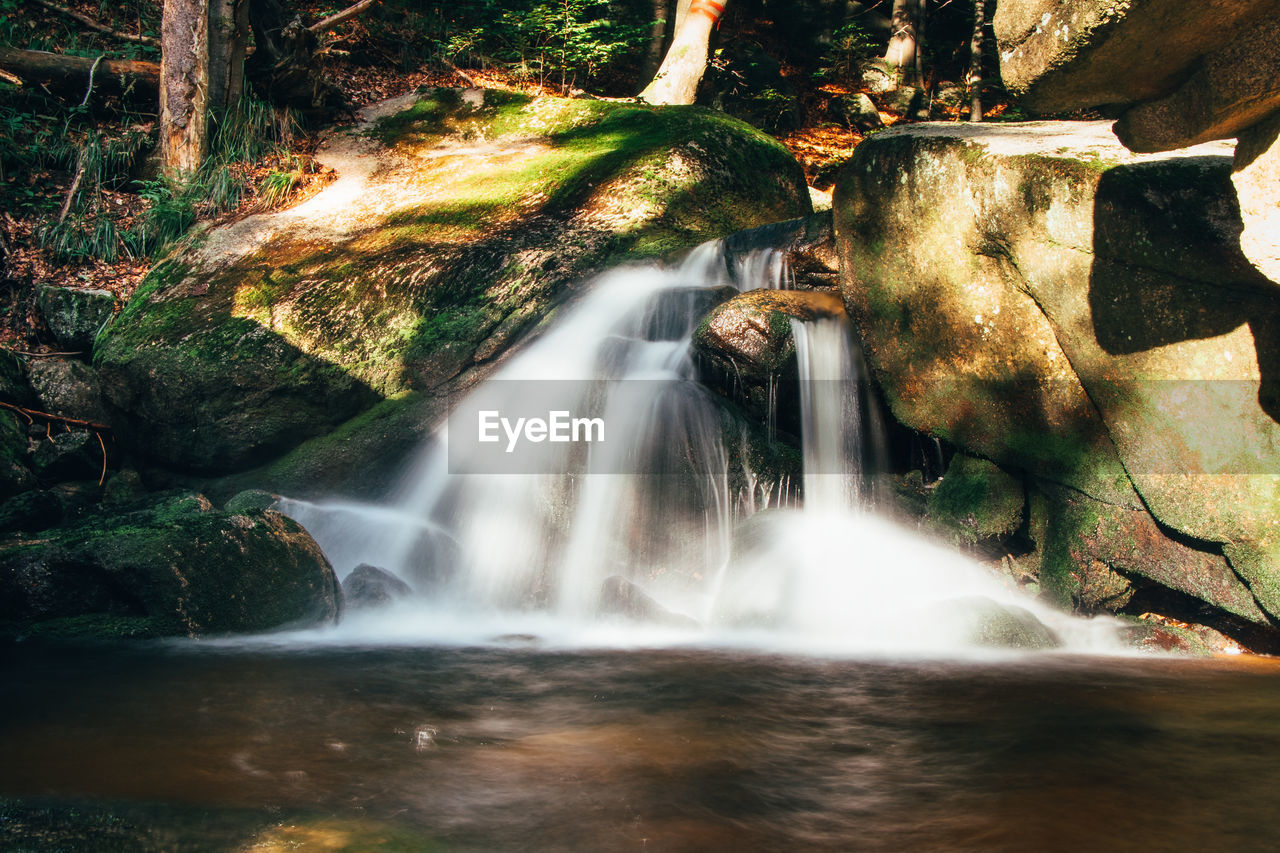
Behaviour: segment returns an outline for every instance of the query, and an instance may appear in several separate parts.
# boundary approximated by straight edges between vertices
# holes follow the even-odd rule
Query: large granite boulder
[[[1265,277],[1280,283],[1280,142],[1280,0],[1211,0],[1191,4],[1176,0],[1134,0],[1122,4],[1107,0],[1019,0],[1001,3],[994,20],[1004,82],[1031,111],[1046,113],[1104,105],[1122,113],[1114,131],[1131,150],[1147,152],[1170,150],[1217,139],[1239,138],[1234,175],[1243,226],[1240,242],[1245,255]]]
[[[364,125],[332,136],[318,155],[340,178],[302,206],[198,233],[156,267],[97,342],[94,355],[120,437],[133,452],[163,467],[212,475],[242,470],[267,462],[407,388],[439,394],[483,369],[570,293],[570,284],[621,259],[660,256],[736,230],[808,213],[810,204],[801,169],[783,146],[747,125],[701,107],[658,108],[600,101],[526,97],[503,92],[437,89],[366,112]]]
[[[341,594],[334,572],[318,546],[297,523],[275,511],[259,510],[240,513],[215,510],[202,496],[192,494],[162,497],[110,515],[93,515],[70,527],[24,531],[0,541],[0,632],[19,635],[58,636],[197,636],[311,625],[335,620],[341,607]]]
[[[848,314],[861,331],[869,360],[898,419],[1050,487],[1064,487],[1117,515],[1113,522],[1090,515],[1054,531],[1059,553],[1085,568],[1099,561],[1115,571],[1177,588],[1255,623],[1280,617],[1280,373],[1280,306],[1274,286],[1251,266],[1239,249],[1240,218],[1230,180],[1231,146],[1214,144],[1173,155],[1134,155],[1118,144],[1104,122],[1006,125],[922,125],[885,131],[864,142],[839,177],[835,198],[835,220]],[[1163,538],[1165,551],[1210,554],[1198,580],[1181,582],[1169,561],[1142,560],[1117,546],[1140,529],[1143,537]],[[1085,543],[1106,533],[1107,547]]]
[[[1026,108],[1037,113],[1052,113],[1099,105],[1125,105],[1166,96],[1187,79],[1187,69],[1205,56],[1230,45],[1256,23],[1273,19],[1280,11],[1278,0],[1205,0],[1193,3],[1178,0],[1002,0],[993,19],[1004,85]]]

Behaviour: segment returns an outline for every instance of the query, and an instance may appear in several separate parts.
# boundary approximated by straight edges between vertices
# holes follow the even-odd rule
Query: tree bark
[[[673,30],[673,15],[668,10],[670,5],[667,0],[652,0],[652,13],[653,20],[650,27],[649,46],[647,50],[643,70],[643,79],[651,79],[660,67],[668,32]]]
[[[982,95],[983,36],[985,25],[985,0],[975,0],[975,22],[970,47],[970,65],[967,83],[971,100],[969,122],[981,122],[983,118]]]
[[[896,70],[903,85],[919,86],[922,79],[922,70],[918,61],[921,46],[919,33],[925,0],[894,0],[892,15],[892,32],[883,61],[890,68]]]
[[[348,20],[361,14],[376,4],[377,0],[359,0],[359,2],[321,20],[308,28],[310,32],[318,36]]]
[[[160,147],[164,172],[173,177],[194,172],[203,162],[209,151],[210,75],[210,0],[165,0],[162,21],[162,50],[160,96]]]
[[[244,69],[249,31],[248,0],[210,0],[209,25],[210,109],[220,112],[238,103],[243,93]]]
[[[0,46],[0,66],[29,84],[42,86],[55,95],[77,99],[82,98],[87,89],[90,73],[96,60],[92,58],[70,56],[39,51],[32,51]],[[125,96],[133,103],[145,103],[154,104],[160,88],[160,65],[152,62],[103,58],[94,78],[96,93]]]
[[[724,10],[724,3],[719,0],[694,0],[686,5],[683,1],[677,11],[677,24],[672,43],[659,70],[639,97],[648,103],[668,105],[693,103],[706,66],[711,32],[718,24]]]

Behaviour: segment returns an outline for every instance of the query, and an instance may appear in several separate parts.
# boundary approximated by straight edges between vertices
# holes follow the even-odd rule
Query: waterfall
[[[884,437],[852,330],[845,318],[793,323],[801,404],[803,508],[796,508],[790,482],[752,469],[748,426],[698,381],[690,343],[698,321],[731,288],[777,287],[784,268],[773,251],[727,263],[720,244],[711,242],[677,266],[632,266],[605,273],[550,328],[455,406],[414,463],[400,492],[382,505],[281,500],[281,509],[309,529],[342,576],[363,562],[391,571],[415,588],[416,597],[385,611],[353,613],[336,630],[337,636],[472,641],[512,634],[573,643],[654,642],[658,636],[685,642],[749,643],[768,647],[890,653],[964,648],[972,620],[952,601],[975,601],[1028,608],[1060,634],[1095,644],[1100,633],[1029,602],[968,559],[873,514],[873,471],[884,454]]]

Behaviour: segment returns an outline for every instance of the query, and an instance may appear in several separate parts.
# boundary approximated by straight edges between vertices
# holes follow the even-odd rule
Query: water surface
[[[0,847],[64,849],[238,850],[242,849],[685,850],[1274,850],[1280,807],[1280,667],[1275,662],[1034,656],[986,662],[837,660],[697,649],[570,651],[519,647],[283,648],[181,644],[99,649],[10,649],[2,670],[7,699],[0,707],[0,797],[12,798],[0,810]],[[88,835],[74,835],[75,820],[102,823]]]

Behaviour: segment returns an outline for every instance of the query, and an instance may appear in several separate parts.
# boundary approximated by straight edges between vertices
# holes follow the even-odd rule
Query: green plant
[[[854,80],[860,75],[866,63],[876,55],[877,46],[875,40],[858,23],[849,23],[840,27],[833,33],[831,41],[820,62],[816,78],[832,82]]]

